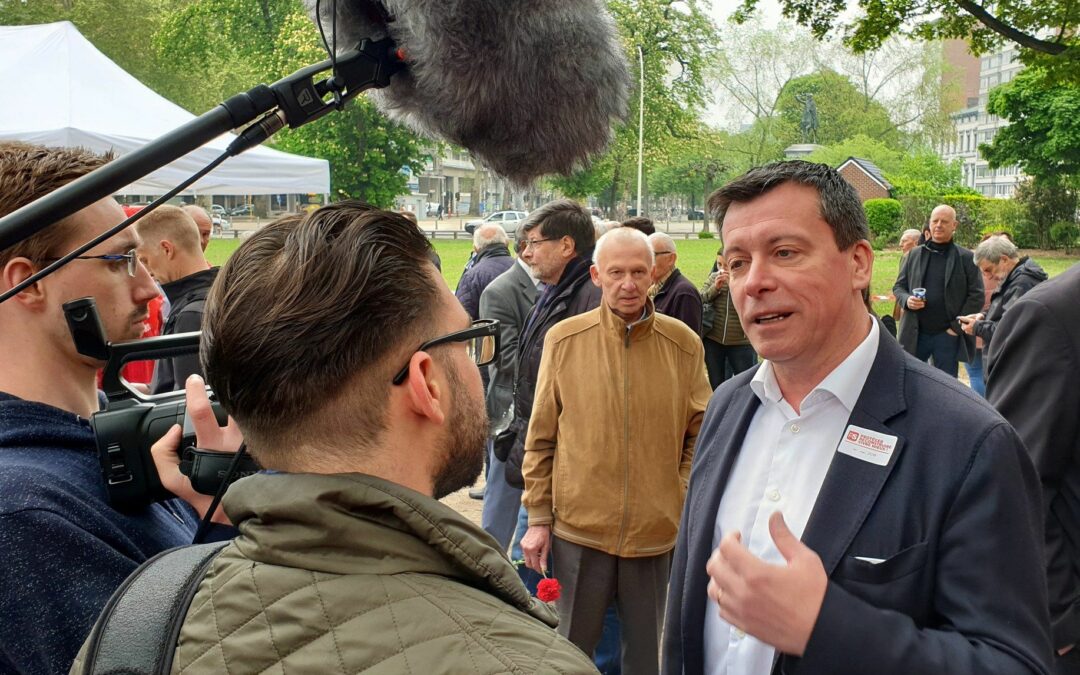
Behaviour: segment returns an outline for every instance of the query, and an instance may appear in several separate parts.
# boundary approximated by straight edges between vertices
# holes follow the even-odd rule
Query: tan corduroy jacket
[[[650,299],[647,318],[628,325],[602,303],[599,308],[558,323],[546,336],[531,420],[525,446],[523,503],[528,510],[530,525],[551,524],[556,537],[622,557],[641,557],[663,554],[674,546],[696,438],[711,391],[707,380],[701,339],[679,320],[655,313]]]

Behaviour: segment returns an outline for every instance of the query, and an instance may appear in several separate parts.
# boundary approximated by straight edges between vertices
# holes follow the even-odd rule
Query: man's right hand
[[[526,567],[546,576],[547,564],[551,546],[551,525],[530,525],[521,541],[521,546]]]
[[[243,441],[242,434],[230,416],[226,427],[220,427],[213,412],[202,378],[194,375],[185,382],[186,412],[191,418],[196,434],[196,444],[202,449],[236,453]],[[202,518],[214,499],[194,490],[188,477],[182,474],[179,469],[180,459],[178,452],[182,433],[180,425],[173,425],[166,434],[151,447],[151,452],[162,486],[192,506]],[[212,519],[214,523],[231,524],[219,506]]]
[[[726,271],[718,273],[714,281],[714,285],[717,290],[721,290],[727,283],[729,278],[729,275]]]
[[[926,301],[923,299],[918,298],[914,296],[909,296],[906,303],[907,309],[912,310],[920,310],[925,307]]]

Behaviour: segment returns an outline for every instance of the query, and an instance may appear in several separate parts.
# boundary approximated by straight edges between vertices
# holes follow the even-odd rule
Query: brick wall
[[[855,188],[860,197],[860,201],[864,202],[869,199],[890,198],[888,191],[875,181],[864,171],[853,162],[844,167],[840,172],[844,179]]]

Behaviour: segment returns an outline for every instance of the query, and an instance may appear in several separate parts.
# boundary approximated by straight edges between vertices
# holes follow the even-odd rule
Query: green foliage
[[[1042,248],[1048,248],[1054,245],[1064,245],[1056,241],[1052,229],[1058,223],[1075,223],[1078,204],[1078,191],[1056,181],[1036,178],[1018,184],[1014,200],[1025,208],[1029,221],[1029,226],[1024,233],[1032,240],[1032,245]]]
[[[1080,235],[1080,229],[1075,222],[1064,221],[1060,221],[1051,226],[1050,235],[1052,241],[1056,247],[1064,248],[1066,253],[1077,246]]]
[[[837,143],[857,135],[864,135],[875,139],[889,147],[898,147],[900,136],[886,109],[863,93],[846,77],[831,70],[825,69],[816,73],[796,78],[788,82],[780,95],[777,106],[782,126],[781,135],[791,143],[799,142],[799,124],[805,105],[796,99],[809,94],[813,95],[819,118],[819,126],[817,130],[817,143],[824,145]]]
[[[980,145],[980,151],[992,168],[1017,164],[1029,175],[1045,180],[1076,180],[1080,175],[1080,84],[1055,86],[1043,70],[1035,68],[1023,71],[1011,81],[993,89],[989,94],[988,111],[1009,120],[1011,124],[999,130],[990,145]]]
[[[779,0],[783,14],[811,30],[815,37],[822,40],[842,34],[847,45],[857,52],[873,51],[881,47],[891,36],[904,35],[928,41],[950,38],[966,39],[976,53],[991,51],[1006,39],[1025,47],[1021,53],[1026,64],[1046,67],[1057,81],[1080,82],[1080,14],[1074,0],[1004,0],[987,4],[949,0],[886,2],[878,0],[858,0],[859,11],[848,12],[848,3],[837,0]],[[758,0],[742,0],[742,4],[734,15],[735,20],[744,20],[754,14]]]
[[[712,232],[708,231],[702,231],[697,234],[699,239],[714,239],[716,235]]]
[[[939,204],[951,205],[957,212],[958,227],[954,236],[956,242],[962,246],[972,248],[979,243],[985,231],[999,231],[1011,228],[1016,235],[1017,246],[1026,247],[1039,245],[1027,239],[1025,226],[1027,218],[1023,205],[1013,200],[995,199],[969,194],[935,195],[909,195],[897,197],[904,209],[902,229],[912,228],[922,230],[928,222],[931,211]]]
[[[900,202],[894,199],[870,199],[863,203],[870,231],[878,239],[885,241],[893,241],[898,240],[903,228],[904,207]]]
[[[826,164],[835,168],[839,166],[850,157],[854,157],[870,160],[892,180],[890,175],[898,171],[903,164],[903,156],[901,152],[888,146],[880,141],[862,134],[858,134],[818,149],[807,156],[807,160]]]
[[[271,82],[297,69],[326,58],[316,31],[297,0],[260,0],[253,6],[248,0],[203,0],[184,5],[169,15],[155,39],[160,64],[167,64],[171,72],[181,73],[180,80],[185,83],[184,91],[176,96],[181,104],[193,110],[204,110],[237,91],[246,90],[260,82]],[[328,159],[331,170],[331,191],[335,198],[357,198],[382,207],[392,206],[395,197],[407,191],[408,176],[403,167],[417,174],[422,171],[429,143],[405,128],[384,118],[366,98],[360,97],[348,104],[343,111],[326,116],[316,123],[279,134],[275,146],[285,151]]]

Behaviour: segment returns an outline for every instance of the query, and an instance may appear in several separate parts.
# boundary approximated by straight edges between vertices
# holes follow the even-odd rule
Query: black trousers
[[[726,346],[708,338],[703,338],[706,364],[710,385],[714,390],[725,380],[754,366],[757,362],[757,355],[751,345],[744,345]]]

